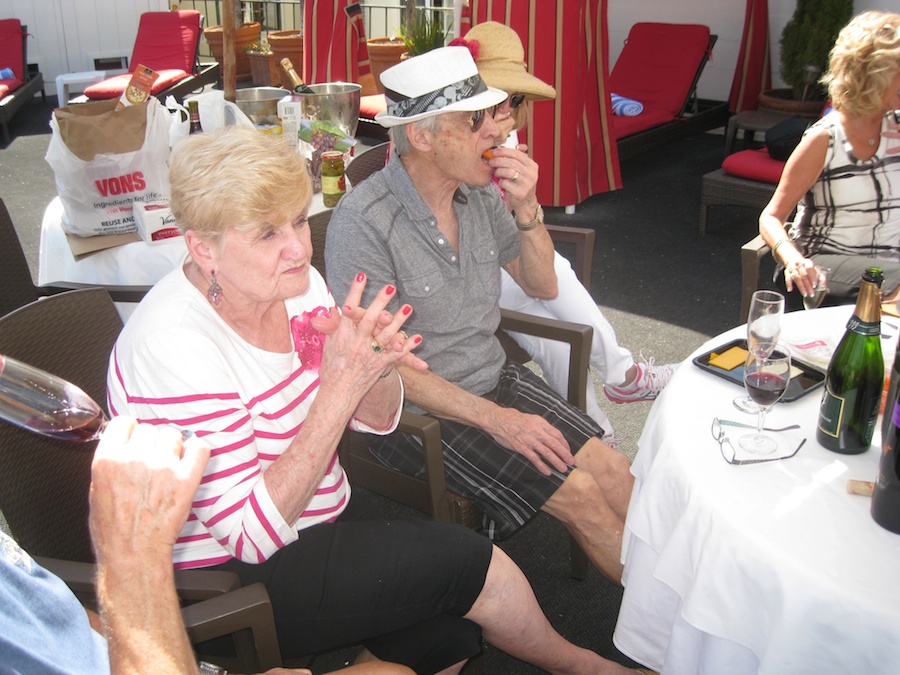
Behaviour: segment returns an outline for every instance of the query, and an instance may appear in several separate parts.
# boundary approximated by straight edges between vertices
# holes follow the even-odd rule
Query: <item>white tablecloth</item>
[[[91,253],[76,259],[69,246],[62,226],[63,208],[59,197],[55,197],[45,211],[42,223],[39,251],[38,284],[77,288],[88,286],[99,286],[140,289],[149,288],[180,263],[187,253],[182,236],[151,244],[135,242]],[[309,214],[316,213],[325,209],[321,193],[314,193]]]
[[[94,252],[76,259],[68,243],[62,226],[63,208],[58,195],[51,202],[45,211],[41,228],[38,281],[39,285],[53,285],[65,287],[104,286],[147,288],[153,285],[182,261],[186,253],[183,237],[176,237],[149,245],[141,241]]]
[[[725,462],[709,429],[713,416],[753,423],[755,418],[736,411],[731,401],[744,390],[696,367],[688,360],[680,366],[650,412],[632,469],[636,479],[623,539],[624,596],[613,641],[623,653],[663,673],[900,673],[900,536],[882,529],[870,518],[870,498],[847,494],[847,479],[874,480],[880,451],[878,431],[873,446],[860,456],[833,454],[816,443],[815,432],[820,389],[792,403],[778,403],[765,418],[767,428],[799,423],[803,430],[783,434],[782,444],[808,438],[800,453],[791,459],[758,465],[732,466]],[[841,307],[787,314],[782,338],[829,337],[837,345],[853,307]],[[690,358],[745,335],[745,327],[738,327],[704,344]],[[883,341],[887,362],[892,361],[896,338]],[[725,428],[735,442],[744,430]]]

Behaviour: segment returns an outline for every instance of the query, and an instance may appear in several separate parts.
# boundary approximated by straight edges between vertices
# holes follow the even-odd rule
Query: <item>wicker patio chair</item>
[[[63,578],[86,606],[95,607],[93,580],[93,553],[88,524],[91,463],[96,442],[78,443],[37,435],[0,419],[0,507],[16,540],[31,555],[40,558],[40,563]],[[106,401],[106,377],[109,355],[123,323],[106,289],[97,288],[65,292],[28,304],[0,318],[0,353],[57,375],[77,385],[102,406]],[[176,571],[176,585],[180,598],[187,604],[210,599],[214,602],[189,605],[183,614],[194,644],[216,637],[233,635],[233,655],[221,664],[241,672],[260,672],[282,664],[271,609],[265,587],[241,587],[236,573],[211,570]]]

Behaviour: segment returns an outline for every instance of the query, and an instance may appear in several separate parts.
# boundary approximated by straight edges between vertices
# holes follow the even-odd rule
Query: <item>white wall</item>
[[[137,29],[140,14],[146,11],[161,11],[170,8],[168,0],[0,0],[0,17],[15,17],[27,24],[32,35],[28,45],[29,61],[40,65],[50,95],[56,94],[54,79],[59,74],[93,69],[91,58],[96,55],[130,55]],[[718,37],[712,60],[706,66],[698,88],[701,97],[722,100],[727,99],[739,50],[746,0],[608,0],[610,63],[615,63],[631,25],[642,20],[707,24]],[[775,85],[781,85],[778,73],[778,41],[783,27],[793,12],[796,0],[769,0],[770,34]],[[900,12],[900,0],[855,0],[855,10],[880,9]]]
[[[130,56],[136,35],[140,15],[144,12],[166,10],[169,6],[167,0],[0,0],[0,17],[20,19],[32,36],[28,43],[28,59],[30,63],[38,63],[45,80],[46,90],[49,95],[56,95],[55,77],[62,73],[93,70],[92,56]]]

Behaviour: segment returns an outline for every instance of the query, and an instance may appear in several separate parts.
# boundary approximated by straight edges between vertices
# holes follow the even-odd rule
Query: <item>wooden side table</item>
[[[753,142],[756,132],[764,132],[779,122],[792,117],[792,114],[761,110],[740,112],[730,118],[726,127],[725,140],[725,157],[732,153],[735,138],[739,130],[744,130],[744,143]]]

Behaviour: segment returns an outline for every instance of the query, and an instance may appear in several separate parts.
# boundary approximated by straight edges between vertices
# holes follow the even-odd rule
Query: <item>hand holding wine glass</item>
[[[746,390],[757,406],[758,410],[757,425],[757,432],[742,436],[739,442],[742,449],[754,454],[769,454],[777,448],[777,441],[763,434],[763,429],[765,414],[783,395],[786,390],[790,380],[791,360],[789,352],[785,347],[774,343],[761,343],[765,348],[756,353],[750,352],[745,363],[743,379]]]
[[[803,296],[803,301],[804,309],[808,310],[818,308],[822,303],[828,292],[828,283],[831,273],[831,269],[827,267],[816,265],[814,269],[816,277],[814,284],[812,295],[807,296]]]

